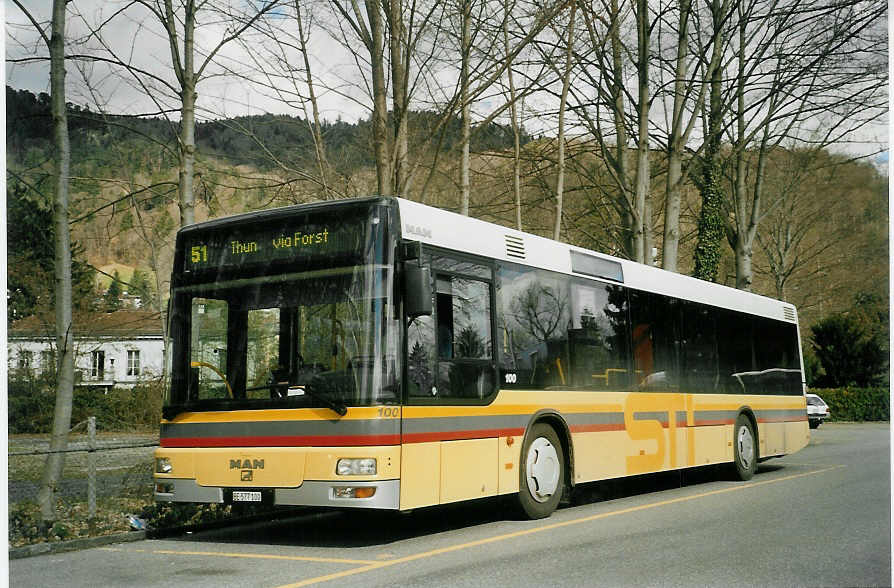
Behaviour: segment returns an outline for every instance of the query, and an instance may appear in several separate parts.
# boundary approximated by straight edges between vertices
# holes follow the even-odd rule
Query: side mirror
[[[430,268],[412,263],[407,263],[404,267],[404,307],[408,317],[413,317],[425,315],[432,316],[432,299],[431,276]]]

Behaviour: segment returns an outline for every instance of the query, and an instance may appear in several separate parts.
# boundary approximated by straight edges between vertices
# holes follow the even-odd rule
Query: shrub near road
[[[108,392],[98,388],[77,388],[74,393],[72,411],[72,425],[85,420],[91,416],[96,416],[98,431],[111,431],[157,430],[161,417],[161,407],[163,395],[163,382],[159,380],[143,382],[132,389],[115,388]],[[51,383],[39,378],[33,380],[22,378],[9,380],[8,414],[9,434],[34,434],[49,433],[52,424],[54,393]]]
[[[849,387],[847,388],[821,389],[811,389],[810,392],[817,394],[827,403],[830,409],[830,421],[890,421],[890,397],[888,388],[865,388]]]

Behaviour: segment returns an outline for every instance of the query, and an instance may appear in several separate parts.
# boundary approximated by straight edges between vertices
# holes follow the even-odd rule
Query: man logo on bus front
[[[413,235],[426,238],[432,238],[432,231],[430,228],[411,225],[412,224],[405,224],[405,230],[409,235]]]

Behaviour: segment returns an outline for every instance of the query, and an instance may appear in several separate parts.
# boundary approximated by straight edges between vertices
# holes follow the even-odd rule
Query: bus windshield
[[[398,348],[398,328],[390,301],[392,266],[386,262],[385,247],[370,245],[369,241],[385,239],[379,227],[370,227],[365,245],[358,243],[356,255],[338,257],[340,262],[353,261],[357,263],[326,267],[311,255],[288,264],[263,264],[246,272],[243,267],[203,272],[173,288],[171,328],[174,343],[171,393],[166,403],[167,416],[185,410],[224,410],[285,407],[325,407],[342,414],[346,407],[398,402],[397,375],[399,367],[394,350]],[[194,236],[187,244],[198,242]],[[335,233],[334,225],[326,230]]]

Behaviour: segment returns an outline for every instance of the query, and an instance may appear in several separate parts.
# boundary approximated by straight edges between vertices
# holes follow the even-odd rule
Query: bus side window
[[[683,392],[704,393],[720,392],[721,384],[719,374],[717,342],[715,336],[715,322],[716,310],[708,306],[686,301],[683,305],[683,343],[680,356]]]
[[[572,328],[568,330],[569,350],[569,372],[574,387],[595,390],[625,390],[629,388],[630,376],[627,296],[625,288],[598,283],[574,283],[572,287]]]
[[[680,301],[674,298],[638,291],[630,291],[630,299],[635,379],[639,390],[654,391],[678,391],[680,383],[678,361],[680,341]]]
[[[408,319],[407,334],[407,343],[408,355],[407,364],[409,384],[408,388],[410,397],[430,398],[437,394],[434,378],[434,366],[435,354],[434,319],[429,315],[422,315]]]
[[[564,388],[572,386],[568,348],[568,332],[570,321],[570,280],[563,275],[507,263],[499,268],[500,279],[501,337],[502,344],[501,365],[501,386],[512,388],[531,389]]]
[[[493,389],[493,378],[490,287],[488,283],[456,276],[439,275],[436,279],[436,328],[438,363],[437,395],[442,397],[483,398],[490,395]]]
[[[719,392],[731,394],[738,394],[745,393],[747,380],[742,374],[754,370],[754,361],[752,325],[750,316],[726,310],[719,310],[716,324],[717,328],[717,336],[719,367]]]

